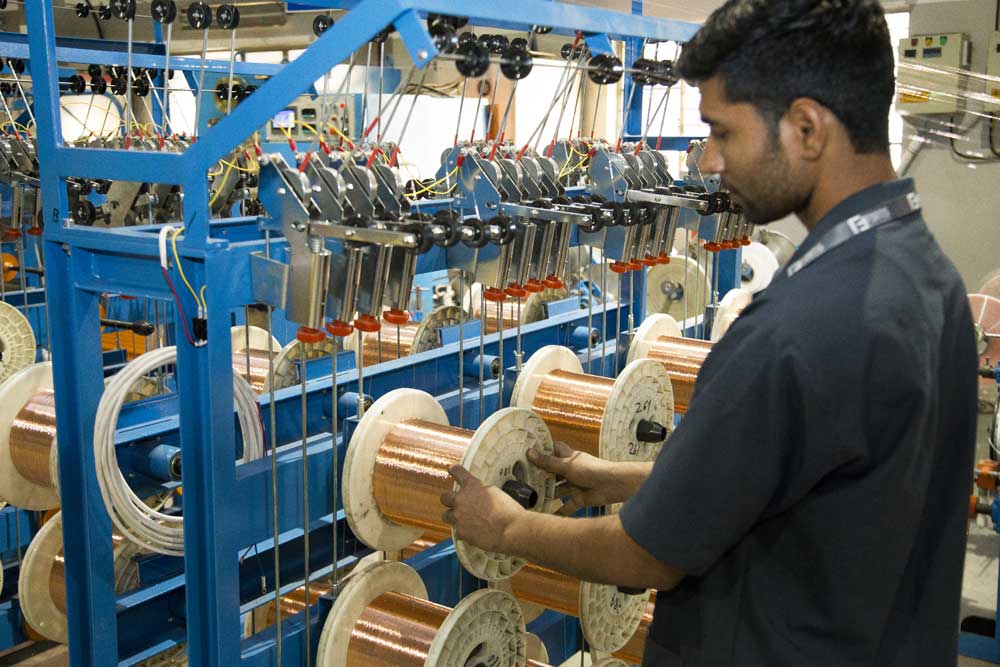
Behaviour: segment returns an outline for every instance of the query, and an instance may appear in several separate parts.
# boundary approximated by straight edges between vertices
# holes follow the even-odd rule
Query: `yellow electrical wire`
[[[433,194],[442,195],[450,194],[457,186],[457,182],[449,188],[449,190],[443,192],[439,191],[434,191],[431,189],[448,180],[457,173],[459,167],[456,167],[444,177],[412,193],[406,193],[407,195],[412,197],[429,192]],[[417,180],[413,176],[407,167],[407,171],[413,180]]]
[[[207,304],[204,295],[208,285],[203,285],[199,291],[199,295],[201,300],[201,303],[207,312]]]
[[[228,166],[240,172],[247,173],[255,173],[256,170],[252,169],[253,168],[242,167],[235,163],[224,160],[218,161],[223,165]]]
[[[177,238],[183,231],[185,227],[181,227],[172,231],[171,242],[172,250],[180,277],[192,295],[197,305],[201,308],[206,309],[204,301],[199,299],[198,293],[194,289],[188,280],[184,271],[177,248],[176,242]]]
[[[221,187],[217,188],[215,194],[211,198],[209,202],[210,209],[214,203],[221,193],[223,187],[219,186]],[[226,168],[222,179],[222,184],[228,179],[229,175],[232,170],[232,165]]]
[[[567,170],[565,168],[561,170],[559,176],[558,174],[557,180],[571,174],[583,165],[583,163],[589,158],[585,157],[583,159],[571,168]]]
[[[341,131],[333,124],[328,124],[328,127],[334,131],[340,138],[347,142],[349,146],[353,146],[354,142]]]

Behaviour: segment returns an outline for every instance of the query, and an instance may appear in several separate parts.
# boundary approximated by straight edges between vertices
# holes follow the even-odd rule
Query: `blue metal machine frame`
[[[421,19],[425,12],[454,13],[454,4],[445,0],[362,0],[296,60],[273,71],[271,78],[182,154],[71,148],[62,143],[59,95],[60,62],[118,61],[122,58],[93,44],[69,43],[56,37],[51,2],[25,2],[29,35],[19,48],[31,59],[45,217],[44,252],[52,341],[65,543],[75,545],[66,554],[71,664],[101,667],[129,663],[185,640],[192,665],[273,664],[275,641],[273,630],[241,642],[238,632],[240,614],[265,600],[260,595],[261,575],[270,584],[273,529],[268,508],[271,496],[269,462],[234,465],[233,399],[227,379],[232,372],[229,338],[230,315],[252,301],[248,258],[266,245],[257,219],[210,221],[207,171],[246,137],[248,128],[259,127],[330,68],[391,23],[395,25],[417,66],[425,66],[437,53]],[[111,528],[95,476],[93,427],[104,375],[99,336],[98,301],[104,291],[167,301],[171,295],[160,279],[155,227],[100,230],[70,225],[66,177],[176,183],[185,193],[186,229],[179,249],[191,281],[206,285],[209,345],[190,347],[178,328],[177,395],[145,401],[123,412],[118,442],[172,442],[180,444],[184,462],[185,558],[150,557],[140,568],[156,584],[116,598],[113,590]],[[310,502],[309,524],[313,572],[329,570],[333,532],[341,543],[341,566],[366,550],[351,537],[340,511],[335,516],[328,488],[333,445],[343,449],[352,426],[347,414],[339,441],[330,434],[330,392],[357,392],[357,374],[346,354],[338,377],[308,375]],[[621,14],[581,6],[523,0],[505,3],[471,0],[461,8],[476,24],[519,29],[542,24],[569,35],[583,30],[595,52],[609,45],[608,38],[645,38],[684,41],[698,26]],[[470,383],[461,397],[451,380],[457,376],[457,342],[381,366],[366,374],[365,391],[376,396],[398,386],[416,386],[438,396],[456,424],[458,403],[465,403],[465,427],[477,425],[479,388]],[[303,511],[300,487],[301,453],[297,442],[278,449],[280,487],[290,492],[280,500],[282,579],[290,589],[301,585]],[[455,603],[456,561],[447,542],[413,559],[437,602]],[[529,352],[549,343],[572,344],[579,329],[587,324],[587,311],[576,310],[524,328],[524,350]],[[298,440],[298,388],[276,392],[282,415],[278,442]],[[284,663],[307,663],[302,617],[294,617],[283,625]],[[577,649],[576,631],[549,613],[532,627],[557,639],[567,653]],[[644,315],[644,278],[613,313],[624,331],[629,311]],[[137,65],[163,68],[158,49],[137,50]],[[495,409],[500,399],[496,381],[483,386],[486,414]],[[486,337],[487,354],[498,354],[499,333]],[[719,283],[722,291],[739,275],[734,264]],[[444,252],[423,271],[447,267]],[[513,344],[505,344],[504,367],[513,364]],[[340,7],[337,1],[311,0],[312,7]],[[196,311],[192,297],[180,294],[185,310]],[[315,612],[311,619],[318,628],[325,615]],[[618,354],[615,340],[607,348]],[[151,638],[151,626],[162,630]]]

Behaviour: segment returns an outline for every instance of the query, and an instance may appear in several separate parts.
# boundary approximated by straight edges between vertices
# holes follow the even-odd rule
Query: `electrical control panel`
[[[331,95],[324,100],[323,96],[302,95],[271,118],[267,125],[266,134],[266,141],[280,143],[290,138],[296,141],[312,140],[316,136],[315,132],[323,132],[325,141],[331,145],[339,145],[341,138],[340,132],[346,137],[356,136],[359,110],[360,95],[351,94]],[[325,115],[334,130],[323,131],[324,120],[321,115]]]
[[[985,81],[985,94],[993,99],[993,103],[987,103],[987,109],[995,112],[1000,110],[1000,32],[994,32],[991,37],[988,49],[986,71],[987,77]]]
[[[929,35],[915,35],[900,40],[898,44],[899,65],[897,79],[897,109],[904,114],[955,114],[964,108],[964,97],[967,86],[967,77],[963,72],[969,68],[971,51],[969,37],[961,32]]]

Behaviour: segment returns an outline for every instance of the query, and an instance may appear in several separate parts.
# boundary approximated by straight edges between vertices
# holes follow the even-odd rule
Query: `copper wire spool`
[[[639,626],[635,633],[625,646],[621,649],[613,654],[613,656],[631,664],[641,664],[649,629],[652,622],[655,608],[656,593],[654,591],[644,613]]]
[[[680,414],[686,413],[693,394],[697,377],[704,362],[714,345],[707,341],[682,337],[680,327],[673,317],[663,314],[656,314],[647,317],[636,331],[628,353],[628,360],[643,359],[652,359],[662,365],[670,377],[674,392],[675,410]]]
[[[398,339],[396,325],[384,325],[381,331],[381,345],[379,341],[379,332],[368,332],[363,334],[363,363],[365,367],[391,360],[402,358],[410,355],[422,323],[412,321],[398,327]]]
[[[251,349],[232,353],[232,363],[234,370],[247,380],[255,393],[260,394],[264,392],[273,365],[272,358],[277,358],[278,350],[273,355],[267,350]],[[249,373],[247,363],[249,357]]]
[[[474,431],[417,420],[397,424],[383,441],[377,457],[373,481],[376,501],[383,514],[396,523],[419,528],[437,542],[450,536],[450,528],[440,519],[445,508],[440,503],[440,494],[453,489],[454,481],[448,472],[451,467],[459,464],[474,435]]]
[[[523,300],[520,307],[521,313],[519,317],[517,300],[508,300],[501,303],[486,301],[486,333],[490,334],[498,332],[502,326],[503,330],[516,329],[518,322],[524,314],[525,308]],[[478,303],[473,311],[475,319],[482,319],[483,310]]]
[[[453,610],[428,601],[426,589],[417,572],[400,562],[383,561],[362,568],[349,576],[342,591],[335,600],[320,637],[316,664],[333,667],[462,667],[472,664],[495,665],[499,667],[517,667],[525,663],[524,623],[515,600],[505,593],[489,590],[476,591],[462,600]]]
[[[576,448],[595,456],[600,456],[600,433],[605,410],[615,381],[604,377],[555,370],[546,374],[540,383],[532,405],[533,409],[547,424],[554,440],[570,443]]]
[[[678,413],[686,413],[694,392],[696,380],[702,366],[712,348],[712,344],[706,341],[662,336],[650,348],[648,357],[661,363],[670,376],[674,391],[675,408]]]
[[[253,614],[247,620],[246,630],[254,632],[258,632],[266,628],[274,626],[276,622],[275,604],[273,600],[255,609]],[[303,586],[288,593],[280,598],[281,618],[286,619],[305,611],[306,605],[305,587]],[[323,582],[313,581],[310,585],[309,597],[311,605],[316,603],[320,598],[331,590],[331,586]],[[252,633],[247,631],[247,635]]]
[[[526,621],[537,617],[542,608],[578,618],[585,637],[593,650],[609,653],[618,650],[625,645],[638,628],[649,597],[647,591],[637,595],[630,595],[620,592],[617,587],[586,582],[535,564],[527,564],[509,580],[493,584],[495,588],[510,592],[524,607]]]
[[[345,459],[342,490],[345,513],[355,535],[365,544],[377,550],[400,551],[422,537],[436,542],[453,536],[450,527],[441,520],[445,508],[440,502],[441,494],[456,488],[448,470],[459,463],[485,484],[520,492],[525,506],[540,512],[555,498],[554,477],[527,462],[527,450],[533,447],[552,452],[552,441],[543,421],[527,409],[507,408],[494,413],[475,431],[451,427],[440,404],[425,392],[400,388],[381,397],[367,411],[353,434]],[[509,576],[524,562],[505,554],[486,552],[459,540],[455,547],[462,565],[475,575],[488,581]]]
[[[571,350],[558,346],[547,346],[535,352],[522,369],[512,393],[512,405],[532,409],[546,423],[554,440],[564,442],[574,448],[605,459],[617,461],[652,461],[673,425],[673,400],[669,377],[658,363],[647,360],[639,360],[630,364],[614,379],[584,373],[581,362]],[[650,434],[661,427],[660,436],[655,437]]]
[[[11,427],[10,438],[10,448],[12,461],[22,476],[39,485],[46,486],[54,486],[50,471],[50,457],[56,434],[55,402],[53,390],[42,390],[33,396],[29,401],[18,413]]]
[[[982,294],[969,294],[968,299],[974,323],[977,342],[977,350],[980,356],[982,366],[1000,363],[1000,299]]]

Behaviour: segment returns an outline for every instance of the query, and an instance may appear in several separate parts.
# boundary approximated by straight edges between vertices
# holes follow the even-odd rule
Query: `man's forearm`
[[[629,462],[615,463],[616,488],[616,502],[625,502],[634,495],[650,475],[653,467],[653,462],[643,462],[639,463]]]
[[[586,581],[637,588],[672,589],[683,577],[682,573],[658,561],[630,538],[624,531],[616,515],[593,518],[567,518],[524,511],[504,532],[502,551],[521,557],[531,562],[572,575]]]

